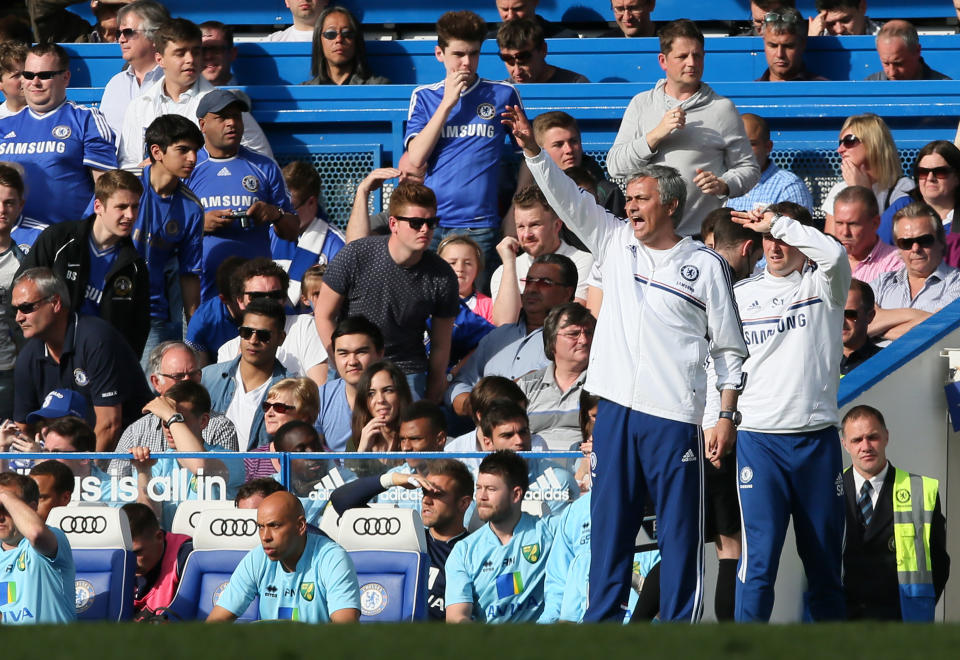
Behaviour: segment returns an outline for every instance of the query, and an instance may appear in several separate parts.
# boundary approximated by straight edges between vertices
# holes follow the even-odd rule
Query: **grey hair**
[[[171,19],[169,12],[164,5],[154,0],[135,0],[135,1],[125,5],[118,10],[117,17],[118,25],[125,19],[128,14],[132,13],[141,18],[141,28],[144,32],[145,38],[152,40],[155,31],[164,23]]]
[[[906,47],[912,51],[917,51],[920,46],[919,37],[916,28],[909,21],[897,20],[885,25],[878,32],[876,38],[876,43],[879,43],[883,39],[887,39],[900,38]]]
[[[773,32],[792,34],[801,37],[801,41],[805,41],[807,36],[808,28],[808,21],[805,20],[798,10],[794,8],[783,7],[773,13],[780,14],[781,20],[770,23],[764,22],[763,27],[764,35],[768,29]]]
[[[15,279],[11,288],[15,288],[21,281],[26,280],[33,282],[41,296],[47,298],[55,295],[59,297],[64,308],[69,309],[71,305],[69,290],[64,280],[57,276],[50,268],[44,267],[34,267],[26,270]]]
[[[677,207],[671,216],[675,227],[678,226],[683,215],[687,195],[685,182],[676,168],[663,165],[643,165],[638,168],[628,177],[627,186],[638,179],[651,178],[657,181],[660,200],[661,205],[665,206],[676,199]]]
[[[178,340],[168,340],[159,344],[151,350],[148,360],[148,371],[147,376],[160,373],[162,359],[168,351],[174,348],[181,348],[187,351],[196,358],[196,352],[190,346],[183,342]]]

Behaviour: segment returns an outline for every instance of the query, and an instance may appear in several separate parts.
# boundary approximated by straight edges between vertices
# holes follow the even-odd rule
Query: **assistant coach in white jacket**
[[[526,154],[526,164],[555,212],[589,249],[600,267],[605,297],[598,320],[585,389],[601,397],[594,434],[591,562],[588,606],[584,621],[621,621],[629,589],[635,537],[642,519],[645,492],[655,500],[661,556],[661,620],[697,621],[702,613],[703,442],[699,426],[705,402],[706,377],[703,366],[708,350],[716,365],[723,407],[713,446],[707,448],[708,458],[717,462],[732,443],[736,432],[732,422],[741,381],[741,364],[747,353],[733,297],[728,267],[721,257],[698,242],[677,235],[676,226],[683,211],[686,189],[676,169],[650,165],[628,181],[626,191],[628,221],[612,215],[563,173],[537,145],[529,123],[519,107],[508,107],[503,117]]]

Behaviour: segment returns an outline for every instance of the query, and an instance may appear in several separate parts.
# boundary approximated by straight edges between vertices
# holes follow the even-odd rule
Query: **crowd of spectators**
[[[435,24],[442,80],[413,89],[398,167],[376,168],[359,183],[348,223],[326,216],[319,172],[307,161],[279,164],[250,104],[231,69],[237,54],[232,25],[173,18],[158,1],[95,2],[96,25],[82,27],[61,3],[26,2],[32,32],[18,41],[16,19],[1,24],[0,67],[0,452],[117,452],[115,459],[24,460],[5,455],[0,476],[0,534],[5,555],[19,547],[32,563],[20,591],[60,586],[59,597],[33,606],[37,621],[73,620],[72,567],[66,536],[44,523],[51,508],[80,500],[124,507],[138,554],[137,609],[158,617],[193,545],[169,528],[179,500],[212,498],[258,509],[262,546],[242,561],[210,620],[235,620],[276,568],[315,576],[323,594],[304,609],[305,620],[347,622],[359,617],[359,591],[350,558],[317,529],[326,510],[344,511],[374,501],[420,511],[434,570],[427,612],[445,621],[607,621],[629,619],[699,620],[703,537],[702,469],[707,465],[707,532],[721,560],[716,616],[747,621],[769,620],[782,535],[792,510],[808,514],[797,536],[813,596],[809,611],[814,620],[844,619],[841,555],[844,522],[842,486],[830,497],[777,490],[795,466],[829,493],[840,467],[838,380],[960,296],[960,233],[951,222],[960,199],[960,150],[945,138],[926,145],[907,174],[884,118],[869,112],[848,117],[837,133],[842,178],[817,203],[826,223],[818,224],[808,182],[772,161],[772,134],[765,118],[741,112],[704,81],[704,36],[685,18],[656,26],[654,0],[611,0],[612,36],[659,37],[661,81],[631,99],[603,168],[583,150],[584,135],[572,114],[550,109],[528,119],[521,100],[524,83],[590,83],[585,75],[549,63],[548,40],[577,34],[536,14],[537,0],[495,0],[502,23],[493,28],[472,11],[447,11]],[[826,80],[803,63],[806,43],[823,35],[875,34],[881,81],[946,79],[924,62],[916,29],[901,19],[881,25],[867,17],[864,0],[816,0],[817,14],[805,19],[790,0],[753,0],[747,33],[762,36],[768,68],[758,81]],[[312,42],[309,85],[388,85],[366,61],[363,26],[349,10],[320,0],[285,0],[293,23],[265,40]],[[56,41],[118,41],[122,58],[96,109],[67,101],[71,57]],[[805,437],[822,450],[779,464],[762,452],[786,435]],[[660,523],[660,553],[632,547],[649,498]],[[495,39],[506,79],[494,81],[476,75],[484,40]],[[280,462],[257,452],[367,454],[361,458],[295,458],[284,488]],[[486,452],[484,459],[396,460],[394,452]],[[394,179],[386,210],[371,216],[369,196]],[[521,458],[529,452],[582,452],[583,459]],[[155,490],[163,479],[191,485],[176,497]],[[276,619],[288,607],[260,602],[263,616]],[[740,541],[762,560],[748,565]],[[787,413],[778,396],[797,402]]]

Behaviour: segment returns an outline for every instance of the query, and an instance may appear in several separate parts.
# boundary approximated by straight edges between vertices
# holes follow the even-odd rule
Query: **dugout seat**
[[[235,509],[234,503],[230,500],[186,500],[179,503],[172,521],[170,532],[177,534],[183,534],[191,537],[195,535],[200,516],[203,510],[224,509]]]
[[[247,553],[259,544],[256,522],[256,510],[246,509],[207,508],[200,512],[193,538],[194,549],[188,558],[175,596],[167,611],[171,619],[194,620],[204,620],[212,610],[237,566]],[[238,619],[239,623],[259,620],[259,600],[255,599]]]
[[[361,593],[361,622],[390,622],[426,620],[426,593],[430,562],[427,552],[425,529],[419,513],[413,509],[381,509],[359,508],[346,511],[341,518],[337,539],[340,545],[348,551],[357,572]]]
[[[135,584],[136,559],[132,551],[132,543],[127,516],[121,509],[104,505],[92,506],[61,506],[52,509],[46,523],[62,530],[70,543],[75,565],[76,612],[79,621],[125,621],[131,619],[133,612],[133,595]]]

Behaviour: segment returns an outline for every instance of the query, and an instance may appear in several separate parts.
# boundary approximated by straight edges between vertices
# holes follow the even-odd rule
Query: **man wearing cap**
[[[201,299],[205,301],[216,296],[215,275],[218,266],[228,256],[236,255],[246,258],[271,257],[269,227],[274,225],[277,236],[285,240],[296,241],[299,235],[299,219],[294,210],[281,170],[274,161],[250,150],[242,145],[246,122],[247,104],[229,92],[215,89],[200,101],[195,113],[206,144],[198,154],[197,164],[188,182],[188,187],[199,197],[205,212],[203,251],[203,273],[201,279]]]

